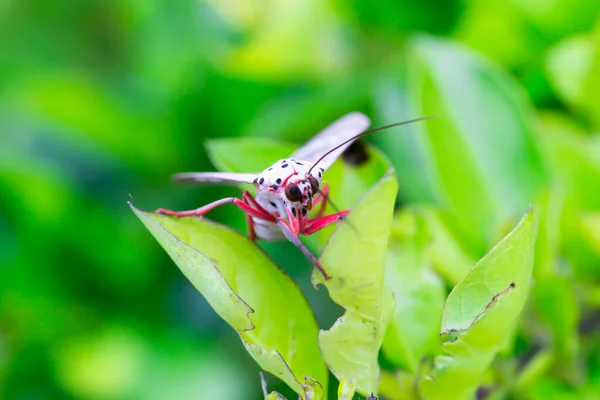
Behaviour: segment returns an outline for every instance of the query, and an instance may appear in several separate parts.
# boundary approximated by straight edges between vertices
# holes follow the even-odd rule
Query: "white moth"
[[[371,121],[367,116],[359,112],[352,112],[340,118],[315,136],[289,157],[278,161],[259,173],[196,172],[175,174],[174,181],[182,182],[241,184],[253,184],[258,190],[255,198],[246,190],[240,199],[231,197],[218,200],[195,210],[183,211],[174,211],[159,209],[155,212],[178,217],[191,216],[202,216],[211,210],[223,204],[234,203],[246,214],[249,235],[252,240],[260,239],[270,241],[286,238],[296,245],[322,273],[326,279],[331,279],[325,270],[298,238],[300,234],[309,235],[333,223],[339,222],[350,210],[339,211],[325,216],[325,209],[328,198],[328,185],[322,185],[323,175],[339,156],[359,137],[390,127],[432,118],[428,117],[411,120],[367,131]],[[309,218],[308,213],[314,206],[319,206],[316,216]]]

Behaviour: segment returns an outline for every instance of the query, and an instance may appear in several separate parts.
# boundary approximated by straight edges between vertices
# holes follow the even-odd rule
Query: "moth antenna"
[[[330,197],[324,192],[320,189],[319,188],[318,192],[332,207],[337,214],[338,212],[339,214],[340,210],[332,201]]]
[[[327,156],[336,150],[350,142],[354,141],[369,134],[373,133],[390,128],[416,122],[437,118],[438,115],[422,117],[392,124],[376,128],[360,133],[336,146],[332,148],[319,158],[308,171],[309,174],[315,166]]]

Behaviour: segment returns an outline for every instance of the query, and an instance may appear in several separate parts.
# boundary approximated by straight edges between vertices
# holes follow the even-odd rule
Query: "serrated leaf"
[[[329,330],[319,332],[319,345],[325,361],[334,375],[340,379],[354,380],[358,392],[367,395],[373,392],[377,392],[379,369],[377,358],[383,337],[394,307],[393,296],[389,287],[384,284],[385,259],[397,189],[396,174],[389,173],[363,197],[339,228],[332,236],[321,257],[322,264],[333,278],[325,282],[321,274],[312,274],[313,284],[325,284],[332,299],[347,310]]]
[[[204,219],[194,217],[178,218],[146,212],[131,206],[136,214],[172,258],[184,274],[206,299],[213,309],[238,332],[243,343],[251,355],[263,369],[279,377],[298,393],[302,393],[302,386],[305,376],[311,377],[327,388],[327,369],[318,351],[317,338],[318,328],[310,307],[298,288],[290,278],[274,265],[270,259],[249,239],[225,227]]]
[[[440,343],[438,333],[446,294],[443,282],[431,269],[431,262],[427,256],[425,249],[430,239],[423,216],[416,210],[407,210],[395,215],[393,232],[390,242],[387,258],[386,279],[393,291],[396,307],[385,336],[382,348],[386,357],[398,367],[413,374],[417,372],[421,358],[427,355],[433,355]]]
[[[511,332],[517,322],[528,295],[533,262],[535,235],[535,224],[533,212],[530,208],[514,230],[510,233],[483,258],[473,268],[456,286],[448,297],[442,320],[442,335],[454,335],[453,340],[445,343],[442,347],[448,355],[436,356],[432,376],[427,376],[420,380],[418,386],[423,399],[472,399],[479,383],[494,357],[506,340],[506,332]]]

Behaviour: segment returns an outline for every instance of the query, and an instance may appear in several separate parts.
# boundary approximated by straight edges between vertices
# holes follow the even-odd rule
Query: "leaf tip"
[[[128,205],[135,214],[139,217],[141,212],[142,214],[143,212],[143,211],[139,209],[133,204],[131,200],[128,200],[127,203]]]

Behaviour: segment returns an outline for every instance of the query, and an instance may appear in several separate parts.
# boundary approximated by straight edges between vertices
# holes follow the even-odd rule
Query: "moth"
[[[351,210],[338,211],[331,214],[325,214],[328,201],[329,186],[322,183],[325,173],[343,152],[360,137],[388,128],[433,118],[428,116],[369,130],[370,119],[361,112],[352,112],[338,119],[311,139],[287,158],[279,160],[259,173],[199,172],[178,173],[172,179],[177,182],[208,184],[243,184],[254,185],[258,191],[255,197],[246,190],[242,194],[241,199],[233,197],[224,198],[193,210],[183,211],[173,211],[160,208],[154,212],[177,217],[196,216],[201,217],[215,208],[225,204],[234,204],[245,213],[249,236],[253,240],[259,239],[269,241],[288,239],[320,270],[326,280],[331,278],[316,258],[299,239],[299,235],[310,235],[332,224],[340,222]],[[308,214],[314,207],[318,207],[316,214],[310,218]]]

